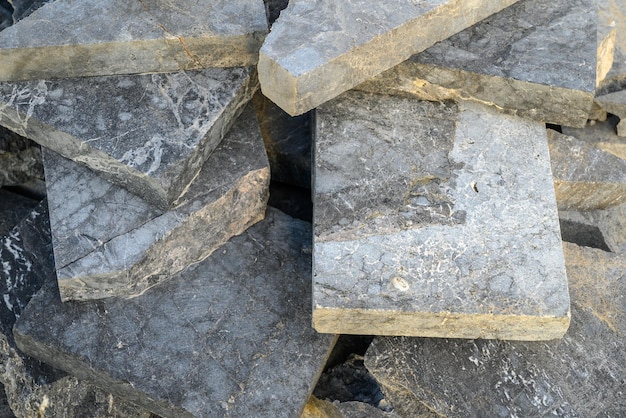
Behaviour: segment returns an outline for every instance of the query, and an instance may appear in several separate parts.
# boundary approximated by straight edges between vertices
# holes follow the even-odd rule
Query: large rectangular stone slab
[[[155,72],[170,72],[203,68],[247,66],[256,64],[260,46],[268,29],[263,0],[247,0],[243,1],[221,0],[206,2],[183,0],[175,2],[108,0],[88,0],[82,1],[54,0],[0,33],[0,81],[9,81]]]
[[[569,300],[545,128],[543,124],[501,114],[478,104],[437,103],[352,91],[318,108],[314,176],[314,268],[313,321],[317,331],[334,333],[532,340],[560,338],[569,324]]]
[[[263,416],[274,417],[295,417],[301,412],[335,341],[335,336],[317,334],[310,326],[311,269],[310,224],[291,218],[276,210],[269,209],[265,220],[229,241],[216,253],[163,284],[148,290],[142,296],[131,299],[112,298],[96,302],[61,302],[53,286],[48,286],[33,298],[13,330],[20,349],[60,368],[105,387],[112,392],[163,417]]]
[[[258,68],[262,91],[270,99],[292,116],[308,111],[407,59],[411,56],[513,4],[517,0],[398,0],[379,2],[360,0],[345,2],[330,0],[295,0],[290,3],[274,24],[260,51]]]

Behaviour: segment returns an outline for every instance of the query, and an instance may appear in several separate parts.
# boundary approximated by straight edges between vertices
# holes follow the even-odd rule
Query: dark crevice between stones
[[[546,129],[550,129],[560,133],[562,133],[562,129],[561,125],[552,124],[550,123],[545,123]]]
[[[562,240],[582,246],[594,248],[608,252],[612,252],[606,243],[602,233],[598,227],[564,219],[559,219]]]
[[[295,218],[307,221],[312,223],[312,211],[311,190],[275,181],[270,182],[270,195],[268,205],[278,209],[287,214]]]

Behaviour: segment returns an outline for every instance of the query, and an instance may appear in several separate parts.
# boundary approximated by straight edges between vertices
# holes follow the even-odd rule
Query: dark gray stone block
[[[35,200],[0,188],[0,235],[4,234],[10,230],[24,218],[26,218],[39,202]]]
[[[0,127],[0,186],[15,186],[32,181],[43,180],[43,168],[41,152],[38,146],[30,140],[26,139],[3,127]]]

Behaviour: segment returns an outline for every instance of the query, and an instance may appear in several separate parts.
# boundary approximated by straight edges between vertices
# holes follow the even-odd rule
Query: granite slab
[[[153,287],[137,298],[129,299],[113,298],[99,301],[62,303],[51,285],[33,298],[14,329],[16,340],[23,351],[94,383],[163,417],[263,416],[280,417],[299,416],[334,344],[335,336],[318,334],[310,327],[311,267],[311,225],[269,208],[265,220],[231,240],[205,260],[187,269],[160,286]]]
[[[259,49],[268,30],[263,0],[219,0],[208,2],[181,0],[176,2],[148,0],[133,1],[115,0],[56,0],[43,5],[29,15],[0,33],[0,81],[31,80],[156,72],[172,72],[202,68],[249,66],[257,63]]]
[[[564,250],[572,299],[572,319],[570,329],[562,340],[546,342],[515,342],[487,340],[455,340],[399,337],[395,338],[376,338],[366,353],[365,362],[368,368],[382,385],[400,415],[411,417],[414,406],[424,404],[439,416],[454,417],[564,416],[597,417],[617,417],[626,415],[626,399],[623,395],[626,376],[626,353],[624,349],[626,330],[626,260],[625,256],[564,243]],[[400,395],[404,402],[393,402]]]
[[[569,322],[569,300],[545,127],[540,123],[502,114],[476,103],[440,103],[351,91],[317,109],[314,179],[314,250],[313,325],[320,332],[372,335],[390,335],[527,340],[546,340],[563,337]]]
[[[382,2],[374,2],[363,0],[340,1],[328,0],[292,0],[275,22],[260,51],[258,68],[262,91],[271,100],[292,116],[304,113],[407,59],[411,56],[511,5],[518,0],[397,0]]]
[[[80,300],[119,296],[136,296],[152,286],[169,278],[189,265],[205,258],[231,237],[240,233],[263,218],[268,197],[270,171],[254,110],[249,106],[206,163],[198,175],[173,209],[163,212],[122,188],[106,181],[89,170],[48,150],[44,154],[53,242],[60,293],[63,300]]]
[[[125,188],[157,206],[167,208],[176,200],[198,172],[258,87],[253,68],[216,69],[162,74],[154,74],[0,83],[0,124],[97,172],[105,178]]]
[[[559,0],[548,2],[540,0],[521,0],[512,6],[437,44],[357,87],[371,92],[409,95],[428,100],[464,99],[483,103],[507,113],[561,125],[583,127],[588,119],[595,92],[597,47],[595,41],[598,21],[589,17],[597,14],[597,2],[586,0]]]

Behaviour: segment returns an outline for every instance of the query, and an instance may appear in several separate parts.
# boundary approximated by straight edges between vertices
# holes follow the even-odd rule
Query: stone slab
[[[314,266],[313,325],[320,332],[372,335],[393,335],[534,340],[561,338],[569,324],[569,300],[545,127],[540,123],[501,114],[475,103],[437,103],[352,91],[317,109],[314,185]]]
[[[561,220],[567,221],[583,225],[587,227],[587,229],[592,228],[597,229],[601,236],[606,251],[609,251],[622,254],[626,254],[626,204],[617,206],[606,209],[587,211],[559,211],[559,216]]]
[[[0,33],[0,81],[29,80],[156,72],[171,72],[203,68],[249,66],[257,63],[259,48],[268,29],[263,0],[247,0],[243,1],[221,0],[206,2],[183,0],[174,2],[107,0],[88,0],[82,1],[56,0],[42,6],[31,14]]]
[[[275,22],[260,51],[258,67],[262,91],[271,100],[292,116],[308,111],[407,59],[411,56],[513,4],[517,0],[397,0],[382,2],[359,0],[344,2],[329,0],[295,0],[290,3]]]
[[[428,100],[464,99],[488,104],[504,112],[560,125],[583,127],[588,119],[594,96],[596,76],[596,44],[597,20],[589,17],[597,13],[597,2],[588,0],[560,0],[549,2],[538,0],[523,0],[502,11],[412,57],[395,67],[360,85],[359,89],[386,94],[391,93],[409,95]]]
[[[596,97],[595,102],[608,113],[618,116],[620,120],[616,127],[616,134],[621,137],[626,137],[626,90],[621,90]]]
[[[135,299],[113,298],[95,302],[61,302],[52,286],[45,287],[31,302],[13,330],[21,350],[87,380],[97,382],[112,392],[164,417],[257,416],[290,417],[300,415],[335,341],[335,336],[318,334],[310,327],[311,267],[311,225],[270,208],[263,221],[228,242],[216,253],[163,284],[150,289]]]
[[[189,265],[205,258],[231,237],[240,233],[263,218],[268,198],[270,171],[257,121],[252,106],[248,107],[209,159],[174,209],[163,212],[122,188],[106,181],[89,170],[48,150],[44,151],[48,195],[57,273],[61,297],[65,301],[103,298],[113,296],[136,296],[152,286],[169,278]]]
[[[459,340],[412,338],[375,338],[365,357],[365,364],[382,385],[387,396],[392,400],[403,393],[408,393],[403,403],[394,403],[396,412],[403,416],[412,416],[413,406],[424,404],[439,416],[453,417],[564,416],[624,416],[626,412],[626,399],[623,395],[626,376],[626,350],[624,350],[626,330],[626,260],[624,256],[563,243],[572,298],[572,319],[570,329],[562,340],[539,343],[478,340]]]
[[[167,74],[154,74],[23,82],[0,82],[0,124],[94,170],[102,176],[160,207],[166,208],[176,200],[198,172],[257,88],[257,81],[252,68],[215,69]]]
[[[598,42],[600,50],[605,50],[605,62],[599,61],[597,89],[597,95],[602,95],[621,90],[623,89],[626,81],[626,1],[622,0],[598,0]]]

